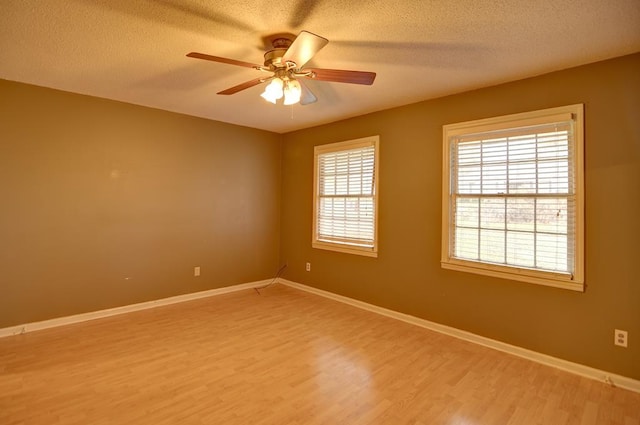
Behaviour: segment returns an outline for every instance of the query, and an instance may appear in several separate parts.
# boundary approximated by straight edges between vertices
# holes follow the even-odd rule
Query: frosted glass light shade
[[[296,80],[288,80],[284,87],[284,105],[292,105],[300,101],[301,93],[301,87],[300,83]]]
[[[275,78],[265,87],[265,91],[260,96],[271,103],[275,104],[277,100],[283,97],[283,88],[284,82],[279,78]]]

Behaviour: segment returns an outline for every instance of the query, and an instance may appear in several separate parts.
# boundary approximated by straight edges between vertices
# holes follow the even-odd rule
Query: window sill
[[[524,269],[510,268],[497,266],[481,263],[470,262],[458,260],[441,261],[441,267],[445,269],[477,274],[506,279],[565,289],[580,292],[584,292],[584,284],[558,274],[530,271]]]
[[[316,241],[312,243],[312,248],[334,251],[338,252],[358,255],[372,257],[378,257],[376,248],[368,248],[355,246],[351,245],[332,243]]]

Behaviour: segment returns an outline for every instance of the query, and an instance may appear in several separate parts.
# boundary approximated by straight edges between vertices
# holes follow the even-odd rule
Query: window
[[[584,282],[583,273],[583,104],[563,107],[444,126],[442,249],[441,265],[445,268],[582,291]]]
[[[314,209],[312,247],[375,257],[377,253],[377,192],[378,170],[378,135],[355,140],[318,146],[314,147]]]

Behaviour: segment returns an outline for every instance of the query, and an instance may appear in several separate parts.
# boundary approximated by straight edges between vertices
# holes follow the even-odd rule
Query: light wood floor
[[[367,312],[291,288],[276,285],[262,291],[261,295],[251,290],[74,325],[0,339],[0,424],[137,424],[310,424],[445,424],[450,425],[527,424],[640,424],[640,395]]]

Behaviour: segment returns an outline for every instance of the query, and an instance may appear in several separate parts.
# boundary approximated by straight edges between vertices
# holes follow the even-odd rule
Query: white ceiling
[[[523,78],[640,51],[640,0],[292,0],[288,1],[142,0],[0,0],[0,78],[167,110],[282,133],[418,101]],[[262,84],[230,96],[215,95],[219,91],[265,74],[248,68],[188,58],[184,54],[194,51],[262,64],[265,36],[281,32],[297,34],[304,29],[324,37],[331,41],[306,66],[377,72],[373,86],[312,81],[307,84],[319,99],[315,104],[289,107],[269,104],[261,98]]]

